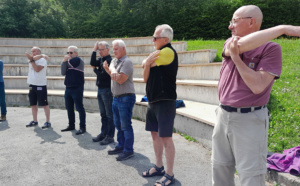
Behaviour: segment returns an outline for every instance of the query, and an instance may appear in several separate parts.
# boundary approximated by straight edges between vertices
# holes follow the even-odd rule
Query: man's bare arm
[[[278,37],[285,34],[285,35],[292,36],[300,37],[300,26],[283,25],[279,25],[271,28],[255,32],[240,38],[238,42],[238,45],[240,50],[239,52],[240,54],[254,49],[264,44],[269,41]],[[227,45],[224,52],[225,52],[225,56],[230,56],[229,50],[228,49],[228,45]]]
[[[45,66],[38,65],[37,66],[35,62],[30,62],[33,68],[36,72],[40,72],[44,67]]]
[[[128,79],[128,76],[123,73],[117,73],[116,77],[114,80],[113,78],[111,79],[117,82],[117,83],[122,84]]]
[[[43,58],[47,60],[47,62],[50,58],[46,55],[44,54],[40,54],[40,55],[33,56],[33,60],[35,60],[35,61],[40,59]]]

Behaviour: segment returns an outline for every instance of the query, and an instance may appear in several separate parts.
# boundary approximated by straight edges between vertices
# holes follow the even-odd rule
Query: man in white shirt
[[[29,98],[30,104],[32,108],[33,121],[26,125],[26,127],[30,127],[38,125],[37,117],[38,109],[37,102],[39,106],[43,106],[46,117],[46,121],[42,127],[43,129],[51,127],[50,118],[50,109],[48,105],[47,96],[47,81],[46,77],[47,63],[48,56],[41,54],[41,49],[38,47],[34,46],[31,50],[31,55],[27,53],[25,53],[27,57],[29,60],[29,71],[28,75],[27,82],[29,85]]]

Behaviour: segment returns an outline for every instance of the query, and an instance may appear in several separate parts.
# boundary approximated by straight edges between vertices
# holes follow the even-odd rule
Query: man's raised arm
[[[285,34],[285,35],[292,36],[300,37],[300,26],[284,25],[280,25],[268,29],[257,31],[240,38],[238,42],[239,50],[240,50],[240,54],[254,49],[264,44],[269,41],[278,37]],[[225,54],[226,56],[230,56],[228,49],[226,47]]]

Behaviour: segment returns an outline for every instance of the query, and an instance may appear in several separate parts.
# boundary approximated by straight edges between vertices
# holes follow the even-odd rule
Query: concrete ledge
[[[218,80],[219,78],[219,74],[221,67],[221,63],[217,62],[219,63],[196,64],[183,64],[179,65],[177,75],[177,79],[180,80],[188,79],[195,80]],[[27,76],[28,74],[28,64],[4,64],[4,67],[3,72],[4,76]],[[47,75],[50,76],[61,76],[61,66],[60,64],[58,65],[48,65],[47,68]],[[138,78],[143,78],[143,69],[141,65],[134,65],[133,77]],[[96,75],[93,71],[92,67],[90,65],[86,64],[84,70],[85,77],[96,77]]]
[[[213,130],[213,126],[215,121],[215,116],[214,111],[217,107],[217,105],[213,105],[200,103],[184,100],[186,107],[177,109],[176,114],[174,126],[175,130],[183,133],[189,135],[205,146],[206,148],[211,149],[211,135]],[[6,100],[8,106],[29,106],[28,90],[26,89],[6,89]],[[65,108],[64,101],[64,90],[48,90],[48,100],[50,108]],[[84,91],[84,103],[86,111],[93,112],[99,112],[98,102],[94,100],[97,99],[97,91]],[[140,120],[145,121],[146,114],[148,102],[139,102],[143,96],[136,94],[136,101],[133,112],[133,117]]]
[[[11,45],[0,45],[0,53],[3,54],[9,55],[18,54],[23,54],[27,51],[29,53],[32,47],[33,46]],[[127,45],[126,48],[127,54],[137,54],[150,53],[154,51],[155,50],[153,44],[145,44],[143,45]],[[66,54],[67,48],[70,45],[65,45],[61,46],[39,46],[44,54],[51,55],[62,55]],[[77,46],[79,50],[78,53],[81,55],[91,55],[95,43],[91,43],[91,45],[87,46]],[[186,42],[182,41],[178,42],[172,42],[172,45],[176,51],[186,51],[187,46]],[[112,46],[110,49],[110,54],[112,55],[113,53]],[[112,45],[111,43],[108,44]]]
[[[150,37],[141,37],[121,38],[105,38],[85,39],[47,39],[27,38],[0,38],[0,43],[3,45],[16,45],[45,46],[68,46],[72,45],[81,46],[94,46],[95,42],[98,41],[106,41],[109,43],[116,39],[122,39],[125,43],[127,45],[138,45],[149,44],[153,44],[152,40],[153,36],[148,36]]]
[[[189,64],[208,63],[213,62],[216,56],[216,50],[194,50],[196,51],[192,51],[178,52],[178,60],[180,64]],[[27,64],[28,60],[26,56],[22,54],[0,54],[0,57],[4,63],[5,64]],[[138,64],[141,65],[143,60],[147,57],[148,57],[149,53],[146,53],[142,54],[129,54],[128,56],[132,61],[133,64],[136,65]],[[62,55],[49,55],[50,59],[48,62],[49,65],[56,65],[61,63],[63,59],[64,54],[60,54]],[[88,55],[79,55],[86,64],[89,64],[90,60],[90,54]]]
[[[284,173],[278,172],[274,170],[268,170],[266,176],[266,180],[270,183],[275,185],[276,184],[282,186],[300,186],[300,177],[294,176],[288,173]]]
[[[192,101],[201,102],[209,104],[213,104],[217,105],[219,103],[218,99],[217,88],[218,81],[202,80],[177,80],[176,84],[177,88],[177,99],[190,100]],[[4,76],[5,85],[7,89],[27,89],[28,87],[27,80],[27,76]],[[54,90],[65,89],[64,80],[64,76],[47,76],[47,86],[48,90]],[[133,80],[136,94],[146,95],[145,94],[146,85],[142,78],[134,78]],[[88,91],[97,91],[96,81],[96,77],[85,77],[85,82],[84,89]]]

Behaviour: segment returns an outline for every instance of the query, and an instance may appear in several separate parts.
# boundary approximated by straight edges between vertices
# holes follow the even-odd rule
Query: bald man
[[[278,44],[268,41],[284,34],[294,36],[300,36],[300,27],[283,25],[260,31],[263,15],[260,9],[257,6],[251,5],[241,7],[234,12],[229,28],[233,36],[225,41],[223,52],[223,59],[218,89],[220,105],[216,110],[217,118],[212,137],[212,181],[214,186],[235,186],[234,179],[235,168],[237,171],[242,186],[260,186],[265,185],[266,162],[268,130],[269,125],[268,110],[266,106],[269,100],[271,90],[274,80],[280,77],[282,66],[282,55],[281,48]]]

